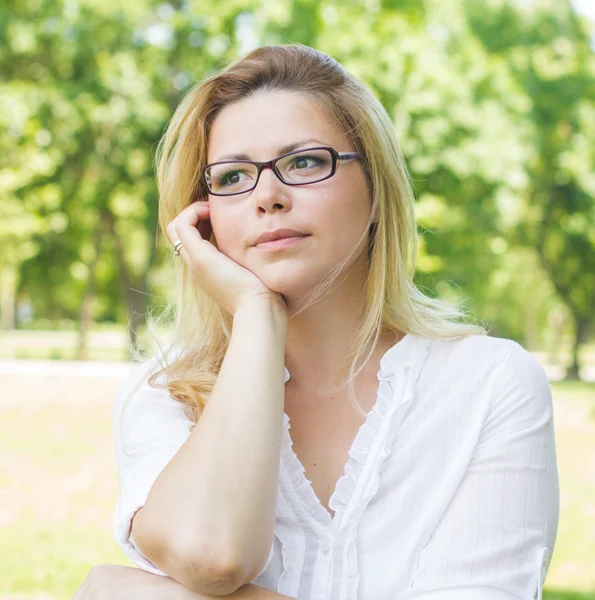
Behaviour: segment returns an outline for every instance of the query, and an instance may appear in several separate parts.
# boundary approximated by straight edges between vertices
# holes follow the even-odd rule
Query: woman
[[[161,143],[158,172],[161,222],[178,260],[180,282],[174,343],[161,357],[141,365],[123,384],[115,405],[115,436],[122,493],[115,514],[114,537],[138,569],[110,566],[94,567],[75,598],[287,598],[343,600],[503,600],[540,598],[557,531],[559,494],[550,389],[543,368],[514,341],[488,337],[482,327],[462,322],[463,312],[422,294],[412,283],[416,253],[416,231],[412,190],[390,119],[371,92],[330,57],[306,46],[263,46],[190,90],[176,112]]]

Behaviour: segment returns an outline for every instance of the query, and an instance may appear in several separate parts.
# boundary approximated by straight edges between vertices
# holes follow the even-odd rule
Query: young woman
[[[141,569],[107,565],[93,568],[75,598],[292,598],[319,600],[525,600],[539,598],[557,534],[559,494],[551,396],[546,374],[533,357],[514,341],[486,336],[483,327],[463,322],[461,311],[422,294],[412,282],[417,252],[413,194],[391,121],[373,93],[329,56],[302,45],[262,47],[191,89],[176,112],[161,143],[158,174],[162,225],[173,248],[180,274],[175,343],[160,356],[142,365],[124,382],[115,404],[115,434],[121,493],[115,514],[114,535],[126,556]]]

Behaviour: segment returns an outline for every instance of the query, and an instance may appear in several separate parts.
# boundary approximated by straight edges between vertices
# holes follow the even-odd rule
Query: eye
[[[319,166],[323,161],[318,157],[310,155],[303,155],[294,158],[292,162],[292,167],[300,170]]]
[[[218,187],[226,187],[235,186],[241,184],[248,177],[248,173],[246,171],[238,170],[230,170],[223,173],[217,175],[216,182]]]

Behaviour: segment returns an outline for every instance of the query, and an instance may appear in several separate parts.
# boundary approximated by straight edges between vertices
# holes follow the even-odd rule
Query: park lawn
[[[63,378],[43,376],[4,376],[0,385],[0,600],[60,600],[71,598],[92,565],[105,563],[130,565],[111,537],[112,515],[118,496],[118,485],[112,434],[112,408],[118,379]],[[595,384],[556,383],[552,385],[553,392],[561,492],[561,514],[557,542],[547,580],[545,598],[551,600],[595,600]]]
[[[59,328],[43,330],[37,329],[0,330],[0,359],[77,360],[78,332],[78,323],[70,321],[66,321],[60,324],[52,323]],[[87,359],[93,361],[124,361],[129,359],[126,327],[112,323],[93,324],[88,334],[88,352]],[[556,343],[550,342],[546,345],[551,349],[533,353],[540,362],[551,366],[554,370],[551,376],[555,379],[563,376],[565,369],[571,362],[572,340],[570,336],[566,335]],[[595,367],[595,342],[584,343],[579,354],[580,364],[592,372]],[[140,327],[138,340],[149,356],[156,350],[155,339],[146,327]],[[160,336],[166,337],[172,332],[154,323],[150,328]],[[39,326],[48,326],[50,322],[42,322]],[[590,380],[594,377],[586,375]]]
[[[78,332],[73,329],[47,331],[25,330],[0,331],[0,359],[72,360],[77,358]],[[124,360],[128,358],[126,334],[126,330],[120,326],[95,328],[89,332],[88,341],[88,358],[92,360],[113,361]]]

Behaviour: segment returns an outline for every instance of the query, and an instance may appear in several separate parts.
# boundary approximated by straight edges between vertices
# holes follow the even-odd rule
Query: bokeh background
[[[164,307],[172,281],[170,249],[158,237],[153,161],[156,143],[181,97],[196,82],[261,44],[299,42],[327,51],[372,88],[393,119],[414,180],[421,246],[416,282],[428,292],[450,300],[464,299],[472,312],[490,322],[492,335],[516,340],[541,360],[552,382],[561,488],[560,525],[544,599],[595,599],[595,0],[212,0],[0,0],[0,600],[51,600],[71,598],[93,564],[129,564],[111,538],[112,513],[119,494],[111,425],[113,401],[119,383],[130,369],[131,350],[152,351],[144,314]]]

